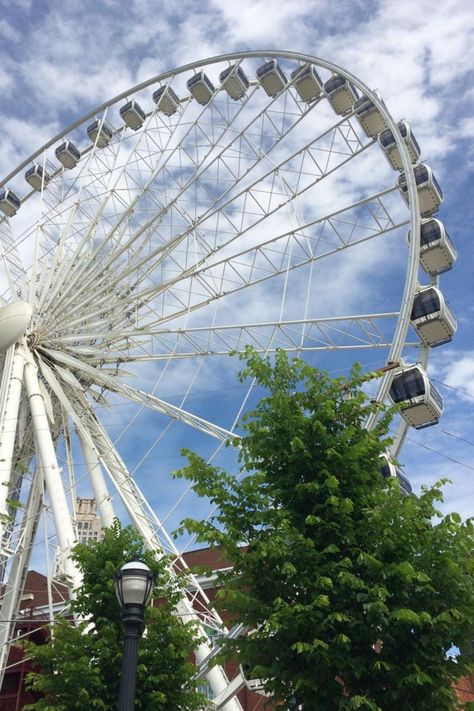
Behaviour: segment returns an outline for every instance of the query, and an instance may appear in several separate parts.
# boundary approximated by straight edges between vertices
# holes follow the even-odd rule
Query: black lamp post
[[[147,565],[141,561],[135,560],[124,565],[115,576],[115,589],[117,597],[122,609],[122,620],[125,631],[124,636],[122,667],[118,705],[118,711],[133,711],[135,704],[135,693],[137,662],[137,649],[138,641],[143,632],[145,607],[150,601],[154,584],[154,578],[153,574]]]

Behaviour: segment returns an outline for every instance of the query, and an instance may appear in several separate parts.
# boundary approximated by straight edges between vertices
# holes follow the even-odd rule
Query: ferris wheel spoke
[[[280,349],[288,351],[355,350],[374,348],[390,348],[394,325],[398,317],[398,312],[390,313],[332,317],[327,318],[240,324],[221,326],[172,329],[155,332],[152,336],[149,355],[139,354],[124,357],[124,362],[143,362],[156,360],[189,358],[206,355],[222,355],[232,352],[238,353],[244,351],[246,346],[251,345],[256,351],[265,353]]]
[[[56,363],[56,371],[59,363],[63,364],[83,375],[85,379],[98,386],[120,395],[130,401],[134,402],[178,420],[222,441],[234,438],[233,433],[210,422],[150,394],[127,385],[118,379],[106,374],[102,369],[97,369],[65,353],[44,348],[42,352]],[[59,372],[68,372],[59,368]]]
[[[190,275],[136,293],[137,308],[128,314],[131,319],[136,318],[139,327],[149,332],[166,322],[207,305],[212,301],[255,285],[356,246],[368,240],[377,238],[394,231],[407,224],[405,220],[396,220],[383,203],[382,196],[393,192],[389,190],[383,194],[358,203],[333,215],[319,219],[234,255],[197,269]],[[158,317],[154,321],[145,310],[140,311],[141,307],[152,299]]]
[[[211,301],[306,265],[399,229],[407,223],[396,218],[385,198],[392,197],[392,188],[322,218],[300,225],[296,231],[290,231],[251,248],[239,254],[215,261],[212,265],[195,269],[191,268],[174,279],[149,288],[133,290],[135,307],[130,308],[130,298],[125,295],[120,297],[120,273],[108,284],[108,294],[95,291],[74,309],[68,310],[59,300],[51,310],[50,320],[62,334],[53,338],[65,343],[82,343],[103,338],[110,344],[118,344],[125,320],[128,326],[123,337],[134,340],[130,331],[149,333],[164,322],[207,305]],[[112,291],[116,296],[111,303],[109,295]],[[73,319],[75,309],[80,315]],[[147,303],[151,305],[153,300],[153,308],[146,308]],[[91,330],[97,333],[91,338]],[[155,313],[159,314],[159,319],[154,318]],[[67,334],[74,333],[74,339]]]

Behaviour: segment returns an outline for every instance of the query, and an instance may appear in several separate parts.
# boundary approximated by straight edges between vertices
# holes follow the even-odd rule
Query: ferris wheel
[[[430,348],[451,339],[457,325],[439,289],[439,275],[451,267],[456,255],[442,222],[435,216],[443,197],[430,165],[420,162],[420,149],[408,123],[394,121],[380,96],[347,71],[327,61],[299,53],[256,51],[218,56],[161,74],[100,105],[50,140],[0,182],[0,246],[2,289],[0,293],[0,518],[4,591],[0,616],[0,661],[4,668],[28,566],[43,554],[72,592],[81,580],[68,554],[78,540],[76,495],[86,490],[95,499],[104,527],[124,510],[152,550],[180,555],[156,507],[158,497],[174,512],[173,481],[166,482],[166,453],[185,443],[219,459],[253,390],[236,389],[234,361],[226,356],[250,345],[263,354],[282,348],[339,373],[356,359],[372,369],[388,365],[374,397],[404,403],[393,451],[386,456],[391,468],[408,426],[422,427],[437,421],[443,406],[424,370]],[[214,694],[216,708],[240,709],[235,695],[244,679],[229,681],[220,667],[206,668],[211,641],[201,643],[195,657]],[[223,626],[196,579],[192,595],[183,599],[177,613],[195,616],[206,630]],[[152,413],[154,419],[144,426],[143,413]],[[175,491],[180,506],[187,493]]]

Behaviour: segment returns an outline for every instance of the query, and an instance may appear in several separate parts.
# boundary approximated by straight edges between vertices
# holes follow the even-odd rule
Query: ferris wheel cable
[[[131,471],[131,475],[133,475],[145,461],[149,459],[149,456],[166,434],[169,431],[176,421],[172,419],[159,436],[155,440],[152,445],[146,452],[135,467]],[[193,376],[180,402],[179,407],[183,408],[191,390],[199,375],[204,363],[204,359],[201,359],[200,363]],[[214,324],[217,317],[218,307],[217,303],[213,313],[213,322]],[[179,345],[179,339],[177,339],[174,350],[171,354],[171,358],[175,355]],[[161,379],[161,375],[152,391],[153,395],[156,391]],[[167,367],[168,363],[163,371],[163,375]],[[162,525],[166,525],[164,521]],[[168,362],[170,363],[171,359]]]
[[[249,398],[257,379],[253,378],[252,382],[249,384],[246,395],[243,399],[231,425],[230,431],[233,432],[239,423],[243,410]],[[179,498],[174,507],[171,508],[163,521],[163,525],[166,525],[168,520],[182,503],[192,490],[192,486],[190,483]],[[221,450],[225,443],[222,440],[212,454],[208,459],[208,464],[215,459]],[[282,317],[283,307],[285,301],[286,287],[282,294],[280,310],[280,318]],[[191,541],[195,542],[196,538],[196,534],[191,538],[183,552],[189,549],[190,545],[192,545]],[[270,340],[266,354],[268,353],[273,341],[275,333],[275,329],[270,339]],[[309,293],[310,280],[308,281],[307,293]],[[210,512],[205,520],[207,520],[211,514]],[[288,277],[288,270],[286,275]]]
[[[256,382],[255,376],[249,385],[246,393],[235,416],[230,429],[233,434],[241,419],[243,411],[249,399]],[[181,504],[190,493],[192,489],[192,484],[190,484],[179,498],[177,503],[170,511],[164,520],[164,524],[174,513],[178,504]],[[214,461],[224,446],[225,442],[221,441],[215,450],[207,460],[208,464]],[[274,328],[264,355],[267,355],[270,351],[277,331]],[[197,541],[197,534],[193,534],[190,538],[183,552],[189,549]],[[306,310],[310,299],[308,299],[311,285],[311,278],[309,278],[307,284],[306,305],[304,315],[305,320],[307,315]],[[280,314],[280,319],[282,318],[284,305],[286,296],[286,287],[281,295]],[[217,507],[212,507],[205,520],[208,521]],[[286,278],[288,277],[289,269],[289,260],[287,269]],[[240,440],[240,435],[236,439]],[[242,471],[240,477],[242,476]]]
[[[112,185],[117,183],[120,178],[120,173],[115,179],[114,172],[114,168],[119,156],[119,149],[117,144],[112,165],[108,173],[108,184],[105,191],[104,196],[99,207],[90,223],[88,225],[82,239],[81,246],[91,245],[91,238],[96,229],[99,222],[106,208],[108,199],[113,193],[113,189]],[[65,259],[66,269],[59,269],[57,277],[58,286],[53,291],[51,298],[55,297],[60,285],[64,285],[64,279],[66,276],[73,276],[70,272],[70,266]],[[69,283],[64,290],[71,288]],[[92,159],[93,154],[90,155]]]
[[[118,437],[113,441],[115,446],[129,428],[131,424],[133,424],[137,417],[146,409],[144,404],[142,405],[139,410],[128,425],[122,431]],[[152,391],[153,396],[160,384],[162,379],[164,378],[167,370],[170,365],[171,361],[168,361],[159,376]],[[167,432],[176,421],[172,419],[166,429]],[[185,395],[180,406],[183,407],[186,397]],[[187,322],[188,315],[186,315],[185,320],[185,326]],[[179,346],[177,342],[175,349]],[[133,471],[131,473],[133,476]]]
[[[40,225],[38,225],[36,231],[34,243],[33,254],[32,268],[30,282],[29,298],[28,300],[33,308],[36,304],[36,297],[35,293],[36,287],[36,278],[40,245],[40,241],[42,236],[42,231]],[[41,190],[40,195],[40,207],[39,212],[42,213],[43,199],[43,194],[44,190]],[[44,153],[43,158],[43,170],[45,170],[45,162],[46,156]],[[43,182],[43,189],[44,187],[44,179]]]

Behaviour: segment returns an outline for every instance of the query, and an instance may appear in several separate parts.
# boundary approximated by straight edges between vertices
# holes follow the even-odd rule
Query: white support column
[[[59,547],[63,561],[68,586],[71,594],[81,584],[81,578],[78,570],[70,558],[70,550],[77,542],[75,535],[59,466],[42,395],[40,390],[36,366],[30,353],[26,351],[26,361],[24,373],[24,377],[32,418],[32,424],[34,432],[38,459],[48,493],[50,506],[52,511]]]
[[[0,607],[0,688],[2,684],[5,668],[7,663],[11,640],[13,639],[16,620],[23,591],[31,555],[33,540],[36,532],[42,504],[42,478],[37,467],[34,475],[22,524],[22,532],[9,569],[8,579],[5,585]]]
[[[6,356],[2,389],[0,420],[0,541],[2,540],[6,522],[1,517],[7,515],[8,509],[7,501],[12,471],[12,462],[17,428],[25,359],[22,350],[16,346],[12,346]]]
[[[112,502],[100,465],[98,455],[91,445],[85,439],[80,432],[77,432],[83,454],[84,460],[93,489],[95,500],[98,508],[102,526],[107,527],[112,526],[115,516]]]

